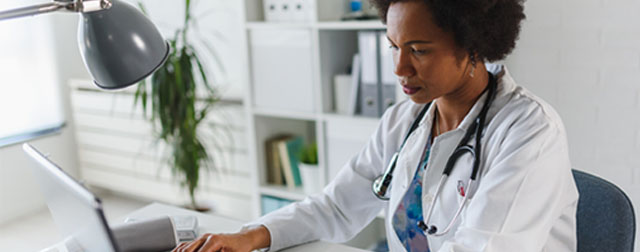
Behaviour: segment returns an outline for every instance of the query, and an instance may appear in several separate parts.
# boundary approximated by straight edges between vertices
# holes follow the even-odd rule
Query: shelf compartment
[[[329,112],[335,111],[334,104],[334,76],[341,74],[350,74],[353,57],[358,51],[357,38],[357,31],[343,30],[327,30],[325,31],[320,31],[318,36],[319,42],[320,58],[320,82],[322,93],[322,112]]]
[[[255,116],[254,120],[256,135],[256,150],[259,181],[260,185],[266,185],[269,177],[270,171],[273,172],[268,160],[267,142],[275,137],[283,135],[300,136],[306,144],[316,141],[316,122],[312,120],[286,119],[261,116]]]
[[[324,122],[325,126],[325,130],[324,135],[327,143],[325,147],[327,152],[326,152],[328,172],[328,181],[331,181],[349,160],[358,154],[368,143],[375,131],[378,125],[378,120],[364,120],[360,118],[346,117],[336,117],[328,121]]]
[[[313,89],[313,70],[312,41],[313,37],[311,31],[307,29],[275,29],[273,30],[250,30],[249,37],[251,56],[251,71],[253,94],[253,102],[256,107],[308,112],[316,112],[316,107]]]

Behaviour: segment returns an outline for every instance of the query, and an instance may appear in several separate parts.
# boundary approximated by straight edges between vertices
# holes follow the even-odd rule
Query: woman
[[[394,53],[395,71],[409,100],[399,103],[386,111],[377,130],[363,150],[348,163],[322,193],[269,214],[249,225],[241,233],[224,235],[206,235],[191,243],[182,244],[176,251],[245,251],[258,248],[277,250],[305,242],[321,239],[338,242],[348,240],[374,219],[381,209],[385,209],[388,246],[393,251],[576,251],[575,215],[578,195],[570,169],[565,129],[559,117],[548,104],[516,84],[504,66],[482,64],[503,59],[514,48],[523,15],[522,0],[373,0],[387,26],[387,35]],[[469,154],[460,155],[438,194],[440,176],[462,138],[468,139],[462,143],[482,147],[477,156],[479,171],[476,184],[468,185],[475,159]],[[402,144],[388,192],[389,201],[380,200],[371,191],[372,182],[382,174]],[[463,202],[465,206],[456,218],[456,211]],[[416,128],[404,139],[415,120]],[[472,132],[480,128],[480,137]],[[474,127],[476,121],[485,128]]]

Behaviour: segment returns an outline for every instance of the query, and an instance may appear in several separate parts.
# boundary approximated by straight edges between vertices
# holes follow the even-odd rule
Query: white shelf
[[[356,116],[340,114],[332,113],[324,113],[322,116],[322,121],[326,121],[345,120],[351,120],[355,121],[373,123],[377,124],[378,123],[380,119],[379,118],[360,116]]]
[[[283,22],[271,22],[257,21],[255,22],[247,22],[247,29],[281,29],[302,28],[311,28],[313,24],[309,23],[305,23]]]
[[[285,186],[271,185],[260,185],[260,193],[263,195],[267,195],[275,197],[289,200],[298,201],[303,200],[306,196],[301,187],[297,187],[293,189],[291,189]]]
[[[247,29],[253,30],[264,29],[298,29],[313,28],[321,30],[357,30],[386,29],[386,26],[379,20],[369,20],[367,21],[326,21],[314,23],[306,23],[284,22],[266,22],[262,21],[250,22],[247,23]]]
[[[290,111],[274,109],[258,108],[253,108],[253,114],[255,115],[271,117],[282,118],[286,119],[303,120],[314,121],[319,119],[317,115],[313,113],[300,112],[294,111]]]
[[[314,26],[321,30],[356,30],[379,29],[386,29],[385,25],[379,20],[371,20],[367,21],[344,21],[322,22],[316,23]]]

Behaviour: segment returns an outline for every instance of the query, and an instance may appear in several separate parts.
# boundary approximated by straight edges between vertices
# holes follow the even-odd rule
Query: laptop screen
[[[39,184],[48,207],[53,218],[61,234],[66,237],[73,247],[79,246],[78,251],[117,251],[113,236],[104,217],[100,200],[88,190],[29,144],[24,144],[23,148],[33,162],[32,168],[36,180]]]

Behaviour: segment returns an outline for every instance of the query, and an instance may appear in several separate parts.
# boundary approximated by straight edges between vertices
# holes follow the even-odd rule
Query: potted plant
[[[185,0],[185,17],[183,27],[177,30],[172,38],[168,39],[170,50],[167,61],[153,74],[149,80],[142,80],[137,87],[135,94],[135,104],[140,101],[144,112],[150,105],[150,118],[145,112],[145,115],[153,125],[155,135],[158,141],[164,141],[170,148],[171,154],[167,160],[174,176],[180,180],[181,186],[185,187],[188,191],[192,208],[199,209],[195,197],[202,168],[210,168],[213,161],[210,154],[198,133],[199,127],[203,122],[211,108],[218,101],[217,94],[201,61],[201,57],[187,38],[188,32],[194,21],[190,13],[191,1]],[[146,13],[143,5],[139,3],[140,8]]]
[[[302,181],[304,191],[307,195],[319,192],[322,189],[323,185],[320,174],[320,170],[318,164],[317,144],[315,142],[310,144],[303,146],[299,154],[299,158],[300,162],[299,165]]]

